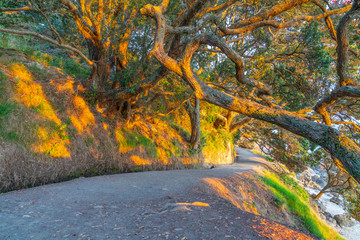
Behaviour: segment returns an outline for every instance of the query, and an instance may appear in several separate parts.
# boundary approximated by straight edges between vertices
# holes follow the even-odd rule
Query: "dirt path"
[[[12,192],[0,195],[0,239],[167,239],[204,239],[208,240],[229,239],[267,239],[253,229],[259,224],[259,217],[236,208],[228,201],[216,195],[202,179],[214,177],[221,178],[242,171],[248,171],[264,163],[262,159],[246,150],[238,149],[240,156],[235,164],[228,166],[223,166],[212,169],[198,170],[183,170],[146,172],[114,175],[89,178],[82,178],[71,181]],[[182,205],[178,203],[193,203],[199,201],[203,204],[187,205]],[[210,206],[194,206],[207,204]]]

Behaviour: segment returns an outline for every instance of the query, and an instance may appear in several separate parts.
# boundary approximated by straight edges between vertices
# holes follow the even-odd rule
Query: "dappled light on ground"
[[[150,165],[151,163],[151,161],[140,157],[135,155],[133,156],[131,156],[130,159],[137,165]]]
[[[62,93],[67,93],[67,96],[72,104],[72,107],[67,107],[67,113],[71,122],[76,129],[79,135],[81,135],[85,132],[90,135],[90,127],[95,125],[95,115],[91,112],[89,107],[85,100],[80,96],[75,93],[74,88],[74,81],[71,77],[67,77],[66,81],[56,82],[58,81],[51,81],[51,84],[56,86],[57,90]]]
[[[45,127],[39,127],[37,131],[38,137],[40,142],[35,144],[34,149],[36,152],[45,153],[53,157],[70,157],[70,153],[67,148],[67,146],[70,142],[64,128],[61,124],[61,120],[57,116],[54,110],[44,93],[42,86],[34,81],[31,74],[24,65],[15,64],[11,68],[13,76],[17,79],[16,90],[21,102],[23,102],[26,106],[35,110],[48,120],[54,123],[54,126],[50,125]]]
[[[157,147],[158,157],[160,159],[163,164],[167,165],[168,163],[168,154],[163,148],[159,147]]]
[[[194,202],[192,203],[176,203],[177,205],[192,206],[207,207],[211,206],[207,203],[199,202]]]
[[[122,153],[126,153],[132,150],[133,148],[133,147],[126,145],[126,141],[127,142],[122,131],[122,126],[121,128],[120,126],[115,128],[115,135],[117,140],[119,144],[119,152]]]
[[[50,132],[44,128],[40,127],[39,127],[38,131],[38,135],[40,139],[41,139],[43,143],[36,147],[38,150],[38,152],[45,153],[49,154],[50,156],[57,157],[69,157],[71,156],[69,152],[65,146],[65,144],[70,144],[70,141],[65,137],[67,136],[61,136],[59,133],[55,132]]]
[[[77,95],[75,95],[73,99],[73,104],[75,108],[75,114],[70,115],[70,119],[80,135],[84,133],[85,130],[88,134],[90,133],[89,128],[91,126],[95,124],[95,118],[88,106],[83,98]]]
[[[269,239],[278,240],[312,240],[314,239],[302,233],[297,232],[284,226],[272,221],[263,218],[257,217],[254,221],[254,222],[259,224],[251,226],[255,231],[259,233],[264,237]]]
[[[56,115],[51,105],[48,101],[44,93],[41,85],[34,82],[31,74],[24,65],[15,64],[11,68],[13,75],[18,81],[16,85],[16,91],[19,95],[24,104],[28,107],[36,109],[41,115],[54,122],[58,125],[61,125],[61,121]]]

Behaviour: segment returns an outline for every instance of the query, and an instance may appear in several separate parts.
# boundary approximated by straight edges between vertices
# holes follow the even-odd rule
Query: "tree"
[[[214,104],[225,109],[217,114],[218,120],[215,127],[223,127],[231,132],[255,119],[275,125],[307,139],[329,151],[356,180],[360,180],[359,114],[360,110],[358,102],[360,91],[358,85],[359,71],[356,67],[359,62],[359,23],[359,0],[350,1],[323,1],[315,0],[269,1],[259,0],[247,1],[229,0],[191,0],[175,1],[163,0],[159,6],[152,1],[143,7],[144,2],[135,2],[108,0],[52,0],[44,7],[41,0],[21,1],[14,0],[0,6],[0,13],[17,12],[27,17],[36,19],[33,32],[8,26],[0,27],[0,32],[32,36],[76,53],[90,65],[92,70],[86,84],[87,90],[96,90],[98,100],[106,105],[109,111],[118,111],[128,120],[132,109],[145,106],[168,93],[158,85],[160,79],[174,77],[171,72],[190,86],[197,99]],[[37,22],[47,26],[53,32],[52,36],[36,32]],[[55,25],[55,17],[75,24],[76,28],[64,29],[64,25]],[[156,23],[155,31],[145,17],[154,19]],[[195,147],[199,135],[194,131],[192,143]],[[68,39],[77,39],[73,45]],[[67,32],[72,38],[64,38]],[[193,124],[195,130],[199,124]],[[333,22],[337,23],[336,29]]]
[[[344,134],[331,126],[331,120],[325,108],[340,98],[347,97],[360,98],[360,88],[356,86],[353,78],[348,71],[349,57],[348,33],[347,29],[351,21],[359,16],[360,8],[360,0],[354,0],[351,9],[347,7],[325,11],[319,15],[295,15],[288,19],[281,19],[280,14],[286,12],[290,12],[300,6],[311,2],[306,0],[276,3],[269,9],[244,19],[237,18],[233,21],[224,14],[226,18],[212,14],[206,14],[201,16],[192,27],[173,27],[167,24],[164,16],[170,1],[165,0],[158,6],[147,4],[141,10],[142,14],[152,18],[156,21],[156,31],[155,42],[152,53],[161,64],[179,76],[191,86],[195,93],[196,97],[229,110],[237,112],[247,116],[277,125],[309,140],[321,146],[339,159],[346,170],[359,182],[360,178],[360,146]],[[236,80],[241,84],[245,84],[258,90],[258,95],[271,94],[271,87],[259,81],[249,78],[246,73],[246,68],[243,58],[226,40],[226,36],[239,36],[260,27],[269,26],[276,29],[292,28],[301,21],[313,22],[326,17],[327,24],[333,36],[337,36],[337,73],[339,77],[338,87],[317,103],[315,110],[322,115],[326,125],[308,119],[303,114],[286,110],[269,105],[267,106],[252,99],[246,99],[234,94],[217,90],[211,87],[203,81],[194,70],[193,56],[203,45],[212,47],[223,54],[234,63]],[[180,33],[188,38],[186,46],[183,46],[183,53],[181,58],[175,58],[169,55],[164,49],[166,35]],[[332,23],[328,17],[342,12],[347,12],[342,18],[338,25],[336,33],[333,30]]]
[[[129,99],[149,89],[168,73],[164,68],[154,69],[148,59],[148,45],[146,44],[149,27],[142,25],[141,20],[138,15],[137,3],[116,0],[112,1],[87,1],[57,0],[44,2],[39,0],[23,1],[14,0],[1,5],[0,12],[5,13],[5,24],[16,13],[24,19],[29,19],[34,23],[27,25],[31,30],[24,29],[18,24],[6,24],[5,27],[0,28],[0,32],[34,37],[70,51],[81,57],[91,68],[91,73],[84,85],[88,91],[96,91],[98,98],[108,106],[112,106],[124,113],[131,108]],[[129,49],[130,40],[133,30],[142,35],[142,41],[133,41],[131,53]],[[128,59],[136,55],[137,62],[132,62]],[[143,80],[135,83],[130,78],[131,77]],[[48,31],[44,32],[45,25]],[[87,54],[83,49],[87,49]]]

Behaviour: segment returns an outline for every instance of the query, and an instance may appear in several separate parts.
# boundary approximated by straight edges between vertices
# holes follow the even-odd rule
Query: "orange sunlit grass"
[[[150,165],[151,163],[151,161],[140,157],[135,155],[133,156],[131,156],[130,159],[137,165]]]
[[[122,129],[121,127],[117,127],[115,130],[115,136],[117,140],[119,143],[119,152],[122,153],[126,153],[134,149],[134,148],[125,144],[123,144],[127,142],[126,139],[123,134]]]
[[[49,130],[43,127],[39,127],[37,133],[40,142],[34,145],[33,147],[36,152],[45,153],[53,157],[69,157],[71,156],[66,146],[70,143],[66,134],[61,126],[61,122],[50,103],[47,99],[43,90],[42,86],[34,81],[31,74],[24,65],[16,64],[11,67],[12,75],[17,79],[16,88],[16,92],[20,101],[24,103],[28,108],[33,108],[48,120],[54,122],[57,127],[57,131],[53,130]]]
[[[43,127],[39,127],[38,131],[38,135],[43,144],[36,146],[37,151],[42,153],[46,153],[53,157],[69,157],[71,156],[65,145],[70,143],[71,142],[67,139],[63,139],[57,132],[50,132],[44,128]]]
[[[158,157],[162,162],[163,164],[167,165],[168,163],[168,153],[162,148],[158,147],[156,148],[158,152]]]
[[[302,233],[297,232],[284,226],[272,221],[263,218],[257,217],[254,221],[254,222],[259,224],[251,226],[255,231],[259,233],[264,237],[268,239],[279,240],[312,240],[314,239]]]
[[[31,107],[36,109],[40,114],[44,116],[48,119],[54,122],[58,125],[61,125],[61,121],[56,115],[51,105],[47,99],[44,93],[41,85],[34,82],[32,76],[29,72],[24,65],[16,64],[11,67],[13,75],[18,81],[16,85],[16,91],[19,95],[22,101],[27,107]]]
[[[61,84],[57,84],[53,81],[50,82],[54,85],[56,85],[57,89],[59,92],[66,91],[71,92],[69,93],[74,93],[73,89],[74,85],[74,82],[69,76],[66,82]]]
[[[75,95],[73,100],[73,104],[76,110],[76,113],[70,116],[70,119],[77,130],[79,134],[83,134],[86,130],[88,134],[89,132],[89,128],[90,126],[95,124],[95,118],[88,106],[83,98],[77,95]]]
[[[214,191],[221,197],[230,201],[233,205],[242,210],[256,214],[258,214],[256,207],[252,205],[252,198],[239,186],[238,185],[238,190],[243,197],[246,197],[247,202],[240,198],[234,193],[226,186],[226,181],[222,179],[216,178],[203,178],[204,181],[209,184]]]
[[[67,77],[66,82],[61,82],[51,81],[52,85],[55,85],[58,91],[61,92],[68,93],[69,101],[71,101],[73,109],[68,108],[67,113],[73,125],[77,130],[80,135],[84,134],[84,132],[90,133],[90,127],[95,124],[95,117],[91,111],[85,100],[80,96],[75,93],[74,88],[74,81],[71,77]]]

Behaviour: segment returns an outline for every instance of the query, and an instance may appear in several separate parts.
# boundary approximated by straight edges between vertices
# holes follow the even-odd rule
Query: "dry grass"
[[[1,117],[0,146],[0,191],[2,192],[70,179],[81,176],[89,176],[125,172],[151,170],[191,168],[200,166],[202,162],[202,155],[189,155],[187,143],[177,130],[171,127],[168,122],[156,117],[148,117],[144,118],[136,114],[129,125],[119,118],[105,115],[100,108],[87,103],[84,97],[72,78],[63,73],[61,69],[46,66],[23,57],[18,62],[10,61],[16,53],[12,52],[6,56],[1,56],[0,70],[4,79],[0,83],[0,88],[3,92],[0,103],[6,105],[5,115]],[[7,109],[7,103],[11,103],[11,109]]]

